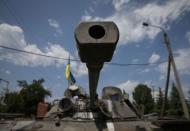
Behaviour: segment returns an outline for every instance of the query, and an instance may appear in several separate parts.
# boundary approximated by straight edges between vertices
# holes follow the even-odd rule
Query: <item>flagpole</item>
[[[67,80],[68,82],[68,89],[70,85],[69,83],[69,80]]]
[[[70,86],[72,85],[75,84],[76,81],[71,71],[70,66],[70,56],[69,54],[68,62],[66,66],[65,75],[68,82],[68,89],[69,87]]]

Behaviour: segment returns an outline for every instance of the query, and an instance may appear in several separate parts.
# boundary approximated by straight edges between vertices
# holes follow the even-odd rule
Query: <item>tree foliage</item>
[[[147,114],[152,112],[153,111],[154,103],[153,96],[152,98],[151,90],[148,86],[143,84],[139,84],[135,89],[133,93],[133,98],[136,104],[138,110],[139,109],[144,109],[144,110],[143,114]]]
[[[6,112],[13,113],[19,113],[23,111],[22,106],[23,108],[23,99],[19,93],[17,92],[8,92],[5,94],[4,103],[7,105],[5,106]]]
[[[47,90],[43,87],[43,84],[44,80],[42,79],[38,79],[40,80],[32,80],[34,81],[30,84],[26,83],[28,82],[24,80],[20,81],[18,81],[18,84],[21,89],[20,92],[7,92],[4,96],[4,100],[5,106],[3,106],[2,103],[0,107],[1,112],[16,113],[23,113],[27,116],[35,115],[36,113],[37,106],[39,102],[44,101],[45,97],[50,96],[51,96],[51,92]]]
[[[51,96],[51,94],[48,90],[44,89],[43,85],[41,84],[45,81],[42,79],[38,80],[33,80],[32,84],[29,84],[25,81],[20,81],[18,82],[22,89],[21,88],[20,94],[23,99],[24,99],[24,103],[23,106],[25,110],[25,114],[28,115],[35,114],[36,112],[37,106],[40,101],[44,101],[44,98],[47,96]]]
[[[190,115],[190,89],[188,92],[188,97],[187,104],[189,113]]]
[[[159,93],[156,100],[156,112],[160,114],[162,107],[162,105],[164,101],[164,96],[162,91],[160,87],[159,89]]]
[[[180,97],[175,84],[173,82],[172,87],[172,89],[170,95],[170,107],[169,114],[171,115],[175,115],[179,116],[183,115],[182,105],[181,104]]]

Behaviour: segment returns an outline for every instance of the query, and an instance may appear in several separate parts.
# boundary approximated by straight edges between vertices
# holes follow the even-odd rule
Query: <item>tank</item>
[[[39,119],[24,121],[18,120],[20,121],[9,122],[10,128],[1,128],[1,130],[24,131],[88,131],[86,130],[95,131],[169,131],[186,130],[190,130],[190,121],[188,120],[165,119],[149,120],[145,120],[141,118],[131,102],[123,93],[119,88],[112,86],[107,86],[102,89],[102,96],[98,97],[97,91],[96,93],[100,73],[102,68],[103,68],[104,62],[108,62],[111,61],[119,39],[119,31],[115,23],[110,21],[105,22],[83,22],[79,24],[75,31],[75,38],[79,56],[82,62],[86,63],[88,69],[89,83],[89,95],[79,86],[73,84],[72,90],[65,90],[65,97],[58,101],[54,103],[53,107],[46,114],[43,119]]]

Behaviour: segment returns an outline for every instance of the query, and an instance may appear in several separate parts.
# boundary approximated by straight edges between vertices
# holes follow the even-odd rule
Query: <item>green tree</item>
[[[30,115],[34,115],[36,114],[37,106],[39,102],[44,101],[45,97],[50,96],[51,96],[51,92],[45,89],[44,88],[42,84],[43,84],[44,80],[45,79],[42,79],[38,80],[32,80],[34,81],[30,84],[29,85],[26,81],[22,80],[24,81],[18,81],[18,85],[22,88],[20,92],[20,96],[22,97],[23,101],[23,106],[25,115],[30,116]]]
[[[37,106],[39,102],[44,101],[45,97],[50,96],[51,96],[51,92],[47,90],[43,87],[43,84],[44,80],[42,79],[38,79],[40,80],[32,80],[34,81],[30,84],[26,83],[28,82],[24,80],[20,81],[18,81],[18,84],[21,88],[20,92],[11,92],[9,91],[1,92],[0,103],[0,112],[15,113],[23,113],[27,116],[35,115],[36,113]]]
[[[5,112],[12,113],[20,113],[24,110],[23,107],[23,100],[19,93],[17,92],[7,92],[5,95],[4,101],[5,105]]]
[[[0,89],[0,112],[6,112],[7,108],[7,107],[4,101],[5,99],[5,94],[6,94],[10,91],[6,88],[2,87],[0,87],[1,91]]]
[[[160,87],[159,89],[159,93],[157,97],[156,104],[156,112],[160,114],[162,107],[162,106],[164,99],[163,93]]]
[[[133,98],[136,104],[137,108],[137,109],[144,110],[143,113],[143,114],[147,114],[152,112],[153,110],[154,105],[154,101],[151,93],[151,89],[146,85],[142,84],[139,84],[135,89],[133,93]]]
[[[6,106],[4,102],[4,96],[1,96],[0,99],[0,113],[6,112]]]
[[[170,108],[169,113],[170,115],[181,116],[183,115],[182,106],[180,100],[179,94],[177,90],[176,86],[173,82],[172,87],[172,89],[170,95]]]
[[[189,112],[190,114],[190,91],[189,89],[188,94],[189,94],[187,102]]]

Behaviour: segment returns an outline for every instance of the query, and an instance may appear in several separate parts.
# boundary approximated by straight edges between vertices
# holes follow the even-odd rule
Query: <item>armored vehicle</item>
[[[70,88],[65,91],[65,97],[58,102],[54,104],[54,105],[43,120],[25,121],[21,121],[13,122],[10,129],[13,131],[19,130],[24,131],[33,131],[31,130],[40,131],[103,131],[167,131],[190,130],[190,121],[186,120],[164,119],[154,120],[150,121],[140,118],[138,113],[135,109],[132,104],[127,97],[125,97],[121,90],[117,87],[111,86],[104,87],[102,91],[102,96],[98,96],[96,92],[99,77],[101,69],[103,68],[104,62],[110,62],[116,48],[119,37],[119,31],[115,23],[107,21],[109,22],[83,22],[79,24],[75,31],[75,35],[76,43],[79,55],[82,62],[86,63],[88,70],[89,82],[89,86],[90,96],[86,95],[82,89],[82,88],[76,85],[72,85]]]

